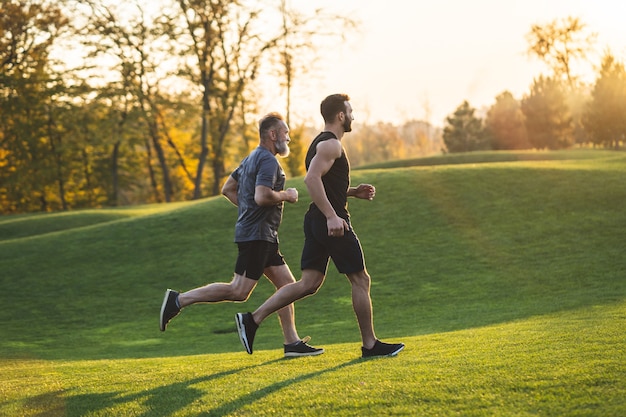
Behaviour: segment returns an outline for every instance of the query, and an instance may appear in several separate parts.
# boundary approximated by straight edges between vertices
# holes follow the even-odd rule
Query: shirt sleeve
[[[231,176],[235,181],[239,182],[240,171],[240,167],[242,166],[238,166],[231,174]]]
[[[266,186],[273,189],[276,182],[277,168],[278,163],[274,157],[264,157],[259,162],[259,167],[256,178],[255,185],[257,186],[259,185]]]

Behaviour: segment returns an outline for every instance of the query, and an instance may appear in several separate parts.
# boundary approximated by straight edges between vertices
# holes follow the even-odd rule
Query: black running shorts
[[[284,257],[279,250],[278,244],[265,241],[251,241],[247,242],[237,242],[239,250],[235,268],[235,273],[254,280],[259,280],[265,268],[273,266],[285,265]]]
[[[332,259],[338,271],[343,274],[347,274],[359,272],[365,269],[365,264],[361,244],[351,225],[348,230],[344,230],[344,237],[332,237],[328,236],[326,218],[318,213],[307,212],[304,219],[304,227],[305,241],[301,259],[301,270],[310,269],[320,271],[325,275],[327,271],[329,259]]]

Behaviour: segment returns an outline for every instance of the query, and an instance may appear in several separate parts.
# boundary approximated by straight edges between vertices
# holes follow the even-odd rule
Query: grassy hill
[[[165,333],[158,332],[158,313],[165,288],[186,290],[212,281],[230,281],[237,251],[232,241],[236,209],[221,197],[189,203],[0,218],[0,314],[0,378],[10,382],[0,389],[0,413],[23,415],[413,415],[537,415],[622,415],[626,410],[626,361],[623,326],[626,315],[626,210],[626,153],[597,151],[549,153],[490,153],[430,160],[403,161],[353,172],[352,183],[371,182],[378,188],[375,201],[350,200],[353,224],[363,244],[372,284],[376,331],[381,339],[406,342],[408,348],[396,358],[371,361],[358,360],[360,340],[350,302],[350,284],[333,268],[319,294],[296,303],[298,331],[328,350],[322,357],[282,361],[282,339],[276,318],[267,319],[257,334],[254,355],[245,355],[235,332],[233,316],[238,311],[254,310],[274,289],[263,280],[246,304],[193,305],[172,322]],[[288,182],[300,190],[300,202],[287,206],[280,234],[282,250],[297,277],[302,243],[301,219],[310,201],[299,177]]]

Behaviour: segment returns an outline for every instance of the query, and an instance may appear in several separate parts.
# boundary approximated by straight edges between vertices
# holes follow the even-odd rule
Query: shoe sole
[[[160,314],[160,329],[162,332],[166,330],[166,323],[164,323],[164,315],[167,303],[167,302],[172,291],[171,289],[168,289],[165,294],[163,302],[161,307]]]
[[[302,353],[298,352],[288,352],[284,354],[284,357],[290,357],[288,358],[297,357],[312,356],[316,356],[324,353],[324,352],[323,348],[322,350],[313,352]]]
[[[248,354],[252,354],[252,352],[248,343],[247,337],[246,335],[245,326],[243,322],[243,314],[241,313],[237,313],[235,317],[238,331],[238,334],[241,342],[245,349]]]
[[[405,345],[402,345],[400,348],[393,352],[385,356],[395,356],[405,348]]]
[[[390,357],[397,356],[399,352],[401,352],[405,347],[405,345],[400,346],[398,349],[390,353],[383,355],[374,355],[362,356],[362,358],[371,358]]]

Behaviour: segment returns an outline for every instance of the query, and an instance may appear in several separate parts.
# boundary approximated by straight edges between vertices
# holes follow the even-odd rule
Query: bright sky
[[[327,55],[328,62],[318,62],[316,75],[307,80],[299,79],[298,91],[292,111],[296,117],[320,123],[319,102],[329,93],[345,92],[350,95],[357,120],[399,122],[409,119],[427,120],[438,126],[443,126],[445,117],[450,114],[465,100],[477,109],[490,106],[501,92],[508,90],[518,99],[528,91],[534,77],[549,71],[542,63],[526,54],[528,44],[525,37],[533,24],[543,24],[570,16],[581,18],[589,31],[597,33],[596,54],[591,58],[593,65],[598,65],[603,51],[608,47],[623,62],[626,57],[626,2],[620,0],[385,0],[291,0],[291,5],[298,7],[319,7],[358,19],[361,23],[360,32],[348,35],[349,40]],[[593,68],[578,68],[578,75],[586,71],[585,81],[594,81]]]

